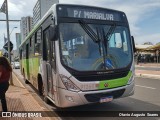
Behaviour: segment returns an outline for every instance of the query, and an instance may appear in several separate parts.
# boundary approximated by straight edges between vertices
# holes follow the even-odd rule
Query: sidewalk
[[[36,93],[32,93],[27,90],[17,78],[15,74],[13,72],[13,81],[14,85],[12,87],[11,84],[6,94],[7,103],[8,109],[8,111],[19,111],[23,112],[28,111],[49,111],[49,110],[45,108],[38,104],[38,102],[34,99],[32,95]],[[28,118],[23,118],[18,117],[14,118],[0,118],[0,120],[22,120],[20,119],[25,120],[23,119],[28,120],[54,120],[57,118],[55,117],[46,117],[32,118],[34,117]],[[1,102],[0,105],[0,111],[2,111],[1,108]]]
[[[159,68],[160,68],[160,63],[141,63],[137,65],[135,65],[136,70],[135,68],[135,72],[136,76],[141,77],[147,77],[156,79],[160,79],[160,71],[158,70],[153,70],[145,69],[146,68],[156,68],[154,69]],[[144,68],[143,70],[138,68]]]

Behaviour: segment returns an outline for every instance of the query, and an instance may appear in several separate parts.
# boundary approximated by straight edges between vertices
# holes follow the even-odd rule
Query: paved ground
[[[141,63],[137,65],[135,65],[136,69],[135,71],[136,75],[137,76],[141,77],[145,77],[157,79],[160,79],[160,64],[158,63],[147,63],[143,64],[145,63]]]
[[[135,110],[159,110],[159,108],[160,104],[158,99],[159,95],[157,97],[157,93],[154,92],[155,89],[159,89],[159,86],[157,87],[159,80],[154,82],[155,84],[154,83],[153,85],[153,80],[149,78],[151,78],[160,79],[160,71],[154,69],[158,68],[159,69],[160,68],[160,64],[138,64],[140,65],[136,65],[136,75],[139,77],[147,77],[150,79],[143,79],[139,78],[140,80],[136,79],[140,82],[137,83],[136,84],[136,91],[142,91],[140,92],[136,92],[134,96],[132,97],[120,99],[116,100],[115,102],[97,105],[96,105],[89,107],[90,105],[87,106],[77,107],[78,110],[85,109],[97,109],[101,110],[103,109],[107,111],[109,110],[132,110],[130,111]],[[8,109],[10,111],[51,111],[44,106],[43,103],[37,101],[34,96],[36,96],[36,93],[30,90],[27,90],[24,86],[17,78],[15,74],[13,74],[13,78],[14,86],[10,86],[10,87],[6,94],[7,99]],[[57,119],[54,117],[45,117],[41,118],[0,118],[0,120],[26,120],[36,120],[34,119],[41,120],[48,120]],[[146,86],[143,82],[143,84],[141,84],[141,81],[145,81],[144,80],[146,81]],[[1,103],[0,105],[0,112],[1,110]],[[147,93],[150,93],[148,97]],[[146,90],[150,90],[147,92],[146,91]],[[156,101],[154,100],[158,100],[158,102]],[[52,110],[54,111],[53,107]],[[152,96],[150,96],[150,95],[154,95]],[[149,82],[151,82],[152,80],[152,83]],[[145,100],[143,99],[146,98]],[[118,103],[119,100],[119,105]],[[140,107],[135,107],[138,106]],[[150,86],[151,84],[151,88]]]
[[[146,111],[152,111],[155,113],[154,111],[159,111],[160,109],[160,95],[159,93],[160,89],[159,84],[160,86],[160,80],[147,78],[136,77],[135,80],[135,94],[132,96],[123,98],[115,99],[112,102],[100,104],[92,104],[81,106],[70,108],[69,108],[66,110],[70,112],[66,112],[71,116],[75,113],[74,115],[76,115],[80,113],[82,114],[85,113],[80,111],[97,111],[95,112],[91,112],[87,115],[91,117],[84,117],[83,120],[138,120],[160,120],[160,117],[144,117],[140,118],[122,117],[117,118],[115,117],[111,117],[109,118],[105,117],[105,116],[109,110],[110,111],[114,112],[119,111],[123,113],[123,111],[131,112],[136,111],[140,111],[139,113]],[[72,117],[66,118],[68,117],[63,117],[62,116],[63,120],[82,120],[81,115],[79,115],[81,117]],[[102,117],[96,117],[98,111],[102,113],[103,113],[104,116]],[[62,115],[57,112],[58,115],[61,116]],[[72,111],[78,111],[77,113]]]
[[[44,111],[44,115],[46,111],[50,111],[49,110],[45,108],[46,107],[41,104],[41,105],[33,98],[34,94],[35,94],[37,93],[33,93],[29,91],[24,87],[22,83],[21,84],[14,73],[13,74],[13,81],[14,85],[12,87],[11,84],[6,94],[7,103],[8,107],[8,111],[21,111],[19,112],[25,111],[23,112],[28,111]],[[21,118],[15,117],[17,118],[0,118],[0,120],[22,120],[20,119],[25,120],[23,119],[28,120],[53,120],[56,118],[52,117],[52,118],[47,117],[39,118],[41,117],[35,118]],[[1,110],[1,103],[0,105],[0,112]]]
[[[136,66],[142,66],[155,67],[160,67],[160,63],[140,63],[137,65],[136,63]]]

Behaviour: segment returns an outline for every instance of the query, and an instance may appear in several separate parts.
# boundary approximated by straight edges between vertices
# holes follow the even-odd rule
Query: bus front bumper
[[[59,88],[59,92],[60,92],[58,99],[59,97],[59,102],[57,106],[60,107],[64,108],[67,107],[77,106],[91,103],[96,103],[100,102],[100,99],[106,97],[112,96],[113,98],[114,99],[124,97],[130,96],[134,94],[135,84],[134,86],[134,81],[129,85],[128,85],[121,87],[110,89],[105,90],[91,91],[81,91],[77,93],[78,92],[67,91],[69,90]]]

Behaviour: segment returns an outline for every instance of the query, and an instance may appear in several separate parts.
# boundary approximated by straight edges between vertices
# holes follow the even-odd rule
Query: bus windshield
[[[131,46],[128,28],[126,26],[118,25],[115,26],[107,24],[89,24],[83,23],[85,24],[75,23],[60,23],[59,27],[60,37],[61,60],[63,64],[75,70],[80,71],[95,71],[112,70],[126,67],[131,63],[132,57],[131,50]]]

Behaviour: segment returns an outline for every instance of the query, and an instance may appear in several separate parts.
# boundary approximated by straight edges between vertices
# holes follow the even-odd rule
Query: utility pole
[[[8,58],[11,65],[11,56],[10,43],[10,39],[9,28],[9,24],[8,11],[8,1],[6,0],[6,17],[7,27],[7,31],[8,45]],[[10,79],[10,84],[13,85],[12,73]]]
[[[10,42],[9,28],[9,24],[8,11],[8,1],[6,0],[4,0],[4,3],[3,3],[1,8],[0,11],[6,14],[6,20],[7,28],[7,32],[8,46],[8,59],[11,64],[11,55]],[[12,73],[10,79],[10,84],[13,85]]]
[[[10,41],[9,28],[9,23],[8,19],[9,21],[8,16],[8,1],[6,0],[6,19],[7,27],[7,31],[8,45],[8,57],[10,64],[11,62],[11,56],[10,45]]]
[[[7,21],[16,22],[20,22],[22,20],[9,20]],[[0,20],[0,21],[5,22],[7,20],[1,19]]]

